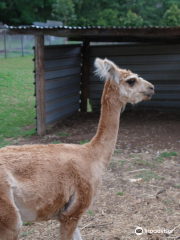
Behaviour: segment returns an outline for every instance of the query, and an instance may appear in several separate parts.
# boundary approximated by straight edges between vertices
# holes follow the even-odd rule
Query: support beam
[[[36,101],[37,121],[37,133],[40,137],[41,136],[46,134],[46,120],[45,101],[45,76],[44,57],[44,37],[43,35],[37,36],[36,34],[35,39],[35,72],[36,92]]]
[[[87,112],[87,106],[88,90],[88,85],[89,69],[89,51],[90,41],[88,39],[84,39],[83,42],[83,46],[82,50],[83,58],[82,72],[81,85],[81,103],[80,108],[82,112]]]

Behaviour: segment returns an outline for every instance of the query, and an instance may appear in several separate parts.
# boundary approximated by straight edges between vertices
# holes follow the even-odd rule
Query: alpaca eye
[[[136,80],[137,79],[131,79],[126,82],[131,86],[133,86],[135,84]]]

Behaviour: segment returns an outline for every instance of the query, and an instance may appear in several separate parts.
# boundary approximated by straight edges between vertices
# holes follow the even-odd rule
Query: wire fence
[[[35,40],[34,35],[16,35],[0,34],[0,58],[6,58],[15,57],[26,56],[34,54],[33,47],[35,44]],[[52,36],[46,35],[45,38],[45,45],[52,45],[67,44],[67,39],[65,38]]]
[[[35,44],[35,40],[34,35],[14,35],[4,34],[0,34],[0,59],[5,58],[16,57],[32,55],[34,54],[33,48]],[[79,44],[82,42],[76,41],[77,42],[68,41],[67,38],[53,36],[45,35],[44,42],[45,45],[53,45],[70,44],[74,43]],[[91,45],[99,45],[120,44],[118,43],[112,42],[114,43],[108,42],[91,42]]]

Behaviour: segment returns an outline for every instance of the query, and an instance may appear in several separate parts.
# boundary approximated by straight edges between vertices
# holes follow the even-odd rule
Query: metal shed
[[[45,134],[47,125],[70,115],[80,110],[86,112],[87,110],[87,99],[89,98],[94,111],[100,108],[100,101],[104,84],[93,74],[93,62],[96,57],[107,58],[113,61],[122,68],[130,69],[155,85],[156,93],[151,102],[143,102],[136,106],[140,109],[148,108],[155,109],[176,110],[180,109],[180,27],[144,27],[138,28],[114,27],[110,28],[98,27],[64,27],[60,26],[48,27],[29,26],[23,27],[9,27],[8,28],[8,34],[28,34],[35,35],[35,90],[36,94],[37,124],[37,132],[40,136]],[[51,35],[63,37],[67,37],[71,40],[76,41],[83,41],[82,45],[77,44],[69,45],[44,46],[44,35]],[[105,45],[91,45],[91,42],[110,42],[111,44]],[[112,44],[114,42],[119,44]]]

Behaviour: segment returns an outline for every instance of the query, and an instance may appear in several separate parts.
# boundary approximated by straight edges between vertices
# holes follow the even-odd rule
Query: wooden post
[[[23,39],[23,35],[21,35],[21,46],[22,54],[22,58],[24,56],[24,52]]]
[[[81,84],[82,82],[81,89],[81,103],[80,108],[82,112],[87,112],[87,106],[88,90],[88,85],[89,69],[89,51],[90,41],[88,39],[84,39],[83,42],[83,46],[82,50],[83,58],[82,73]]]
[[[37,121],[37,134],[41,136],[46,134],[46,120],[45,101],[45,75],[44,56],[44,35],[36,35],[35,38],[35,71],[36,91],[36,101]]]
[[[6,32],[5,30],[4,37],[4,47],[5,59],[7,57],[6,46]]]

